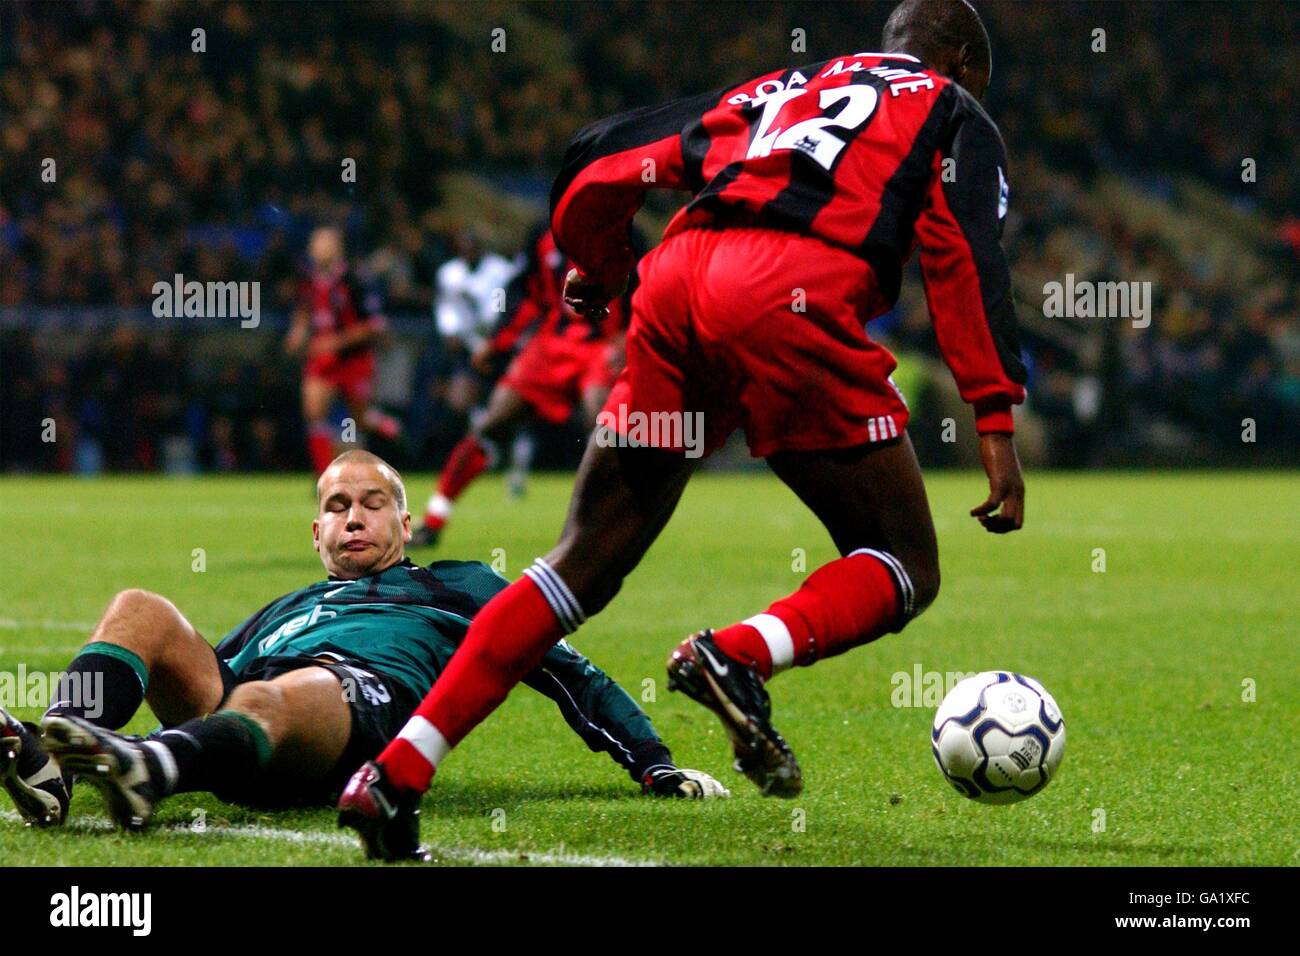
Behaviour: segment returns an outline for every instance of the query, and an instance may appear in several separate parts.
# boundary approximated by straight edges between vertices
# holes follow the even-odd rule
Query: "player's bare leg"
[[[529,417],[529,406],[525,399],[509,386],[498,384],[491,392],[486,410],[449,454],[441,470],[437,489],[428,501],[421,527],[414,530],[408,546],[415,547],[429,546],[436,543],[449,520],[455,501],[477,477],[494,464],[500,447],[518,425]]]
[[[210,712],[222,699],[222,680],[210,646],[169,600],[147,591],[132,589],[118,593],[83,647],[66,669],[45,718],[83,722],[86,726],[112,730],[125,726],[146,699],[163,722],[179,722]],[[42,826],[59,824],[67,815],[72,767],[63,767],[53,759],[36,726],[21,722],[0,710],[0,782],[27,821]]]
[[[325,379],[313,376],[304,376],[301,387],[303,416],[308,438],[308,448],[315,473],[320,475],[334,458],[334,435],[328,420],[329,411],[336,394],[336,387]]]
[[[339,678],[332,672],[321,667],[310,666],[288,672],[269,681],[253,681],[237,685],[220,712],[237,711],[255,720],[260,724],[270,751],[269,768],[281,774],[299,776],[308,781],[321,779],[334,767],[343,753],[351,732],[351,714]]]
[[[68,667],[47,713],[80,717],[112,731],[124,726],[146,700],[162,723],[177,723],[212,712],[222,699],[223,685],[217,661],[209,644],[172,602],[157,594],[141,589],[128,589],[115,595],[98,624]]]
[[[636,567],[671,516],[698,461],[678,453],[653,448],[605,447],[594,435],[603,434],[608,445],[613,435],[605,426],[598,426],[587,448],[578,471],[569,510],[559,542],[544,559],[574,595],[585,617],[602,611],[619,591],[625,577]]]
[[[581,396],[581,402],[585,419],[589,426],[594,428],[599,414],[606,402],[611,391],[609,387],[600,386],[585,388]]]
[[[46,742],[65,770],[76,772],[101,789],[115,821],[125,829],[141,829],[148,823],[161,799],[173,793],[197,791],[222,791],[236,784],[241,794],[256,795],[260,779],[291,779],[307,788],[324,779],[340,760],[351,733],[351,715],[339,678],[323,667],[307,666],[266,681],[254,681],[239,685],[217,713],[189,720],[144,741],[117,734],[75,717],[48,715],[42,722]]]
[[[779,453],[767,459],[773,470],[823,522],[842,556],[861,549],[878,549],[898,559],[911,582],[913,595],[908,617],[914,617],[930,605],[938,594],[940,579],[937,541],[921,470],[909,437],[905,434],[896,442],[882,446],[866,445],[840,451]]]
[[[865,445],[839,451],[779,453],[768,460],[774,471],[824,523],[842,557],[814,571],[797,592],[774,603],[764,612],[716,633],[706,628],[677,647],[669,660],[670,689],[680,689],[718,714],[732,737],[738,766],[767,795],[792,797],[802,789],[802,774],[783,740],[770,726],[770,703],[762,686],[774,673],[794,665],[806,666],[899,629],[934,600],[939,584],[937,546],[921,473],[907,435],[889,445]]]

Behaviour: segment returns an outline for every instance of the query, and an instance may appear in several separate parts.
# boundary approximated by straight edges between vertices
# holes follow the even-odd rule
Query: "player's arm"
[[[650,189],[692,189],[682,147],[682,131],[717,103],[722,93],[713,92],[612,116],[583,128],[570,143],[551,193],[551,225],[557,246],[577,265],[566,282],[565,301],[582,314],[602,314],[607,303],[622,292],[637,258],[629,232],[632,221]]]
[[[1000,241],[1007,206],[1006,155],[1000,133],[977,103],[954,86],[948,132],[934,157],[930,188],[915,227],[926,296],[941,354],[952,373],[964,402],[973,405],[982,461],[991,486],[987,499],[971,511],[988,531],[1002,533],[1020,528],[1023,522],[1024,486],[1012,437],[1014,428],[1011,406],[1024,401],[1025,366],[1021,363],[1009,268]]]
[[[310,333],[310,312],[304,304],[306,293],[306,283],[300,285],[299,302],[293,310],[290,329],[284,341],[284,352],[291,357],[297,357],[304,349],[308,341]]]
[[[540,665],[524,679],[524,683],[555,701],[566,721],[592,751],[608,753],[649,794],[686,797],[713,797],[730,795],[723,786],[707,774],[679,768],[674,764],[669,750],[656,733],[648,717],[624,690],[603,671],[562,640],[548,652]]]

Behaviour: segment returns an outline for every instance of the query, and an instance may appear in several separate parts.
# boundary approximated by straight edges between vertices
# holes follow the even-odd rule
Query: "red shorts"
[[[367,404],[370,399],[375,361],[372,353],[364,353],[340,358],[331,354],[309,358],[304,371],[304,377],[322,380],[337,389],[350,404]]]
[[[562,336],[541,334],[529,341],[510,364],[500,383],[518,393],[544,421],[559,424],[567,421],[584,393],[593,388],[608,389],[613,383],[616,373],[609,367],[610,345],[609,340],[581,341]]]
[[[737,427],[743,427],[752,456],[765,457],[780,451],[826,450],[892,440],[901,436],[908,420],[907,406],[889,377],[896,365],[893,355],[866,335],[863,319],[880,306],[873,273],[864,259],[810,237],[763,228],[691,229],[670,237],[642,260],[627,339],[627,364],[612,391],[600,419],[628,435],[620,423],[663,413],[701,413],[703,455],[717,449]]]

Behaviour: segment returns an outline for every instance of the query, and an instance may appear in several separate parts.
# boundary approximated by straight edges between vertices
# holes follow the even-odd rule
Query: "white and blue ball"
[[[1063,756],[1066,734],[1062,716],[1053,696],[1035,679],[1007,671],[987,671],[961,681],[945,697],[935,715],[932,733],[932,750],[939,769],[956,790],[975,801],[992,805],[1019,802],[1042,790],[1056,774]]]

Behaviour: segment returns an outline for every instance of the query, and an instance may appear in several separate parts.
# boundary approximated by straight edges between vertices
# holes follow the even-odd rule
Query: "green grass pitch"
[[[448,760],[423,805],[423,835],[448,863],[862,864],[1297,865],[1300,798],[1298,604],[1300,482],[1295,474],[1028,474],[1028,527],[1009,538],[987,535],[966,514],[987,489],[977,473],[935,473],[927,479],[940,540],[944,584],[937,603],[904,632],[772,683],[776,721],[802,762],[807,788],[795,801],[766,800],[729,768],[724,735],[712,716],[664,687],[664,657],[688,631],[749,616],[798,585],[800,553],[810,570],[834,555],[818,522],[770,474],[703,474],[693,482],[670,526],[612,605],[573,639],[641,701],[682,765],[709,770],[734,789],[732,800],[702,805],[645,799],[607,756],[588,753],[547,701],[523,687]],[[272,478],[118,479],[4,478],[8,540],[0,579],[0,671],[60,669],[116,590],[136,586],[167,594],[212,641],[269,599],[323,576],[308,535],[314,505],[306,476]],[[114,865],[357,864],[360,851],[336,829],[332,811],[262,814],[187,793],[164,803],[151,833],[126,836],[110,830],[99,795],[83,786],[75,794],[70,825],[58,833],[26,830],[6,802],[0,815],[0,864]],[[932,707],[895,707],[893,699],[918,666],[923,673],[1011,668],[1040,678],[1062,706],[1069,738],[1061,774],[1041,795],[1011,807],[976,806],[949,788],[933,765],[928,740]],[[523,501],[511,501],[494,478],[469,492],[437,556],[503,560],[510,578],[554,543],[572,478],[535,476]],[[411,475],[411,498],[422,502],[429,478]],[[128,729],[145,732],[154,722],[143,712]],[[199,548],[207,570],[194,571]]]

